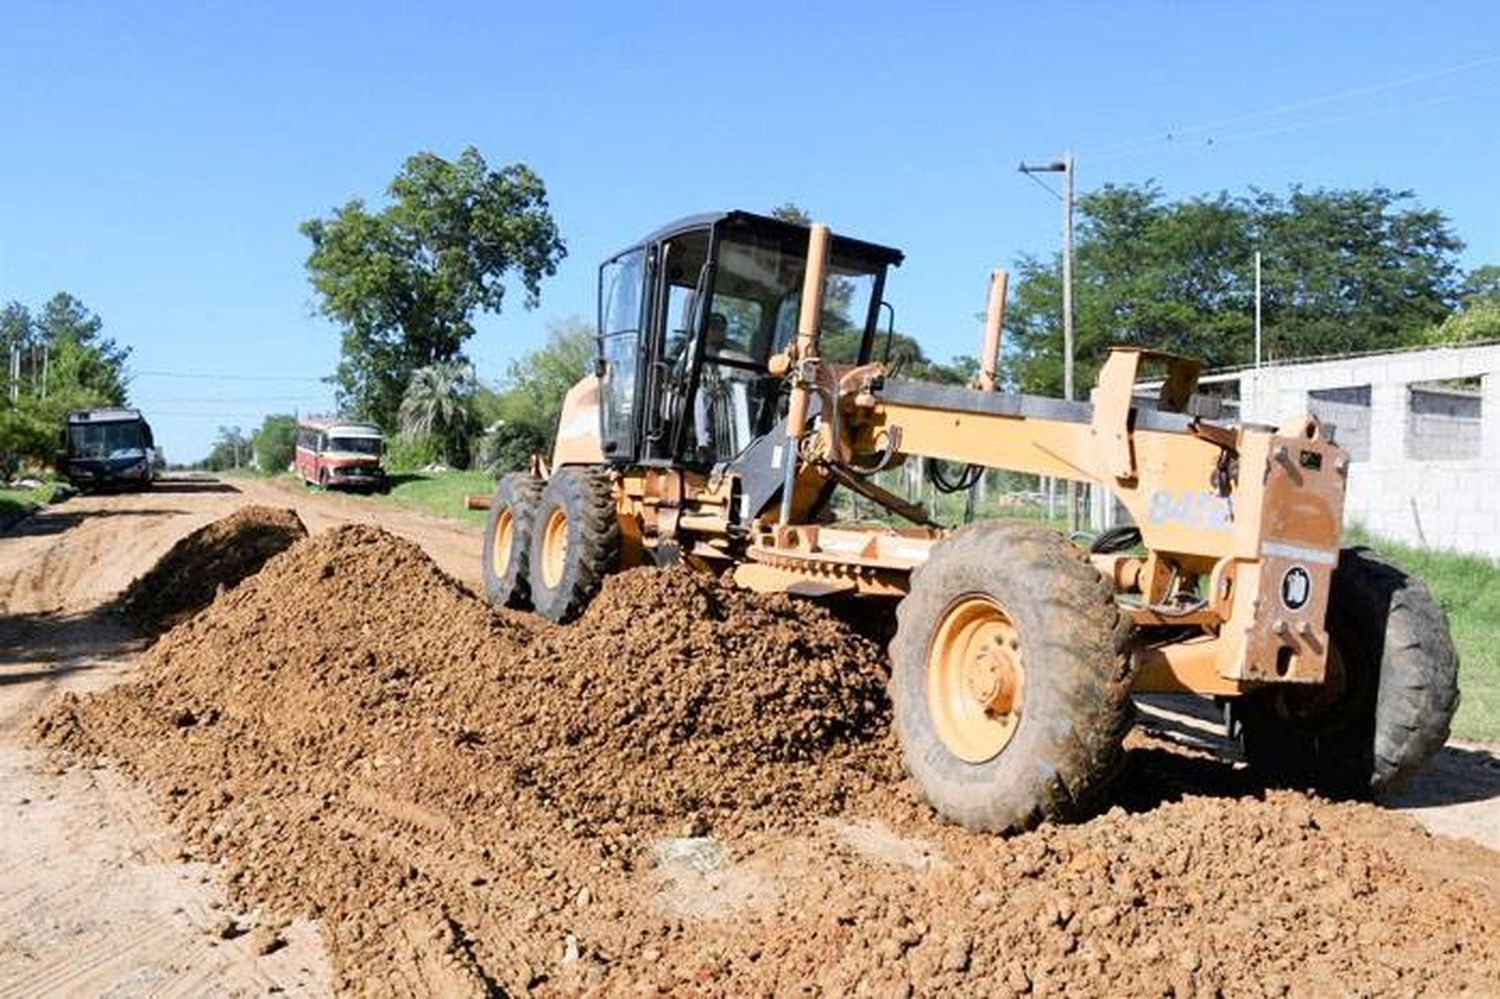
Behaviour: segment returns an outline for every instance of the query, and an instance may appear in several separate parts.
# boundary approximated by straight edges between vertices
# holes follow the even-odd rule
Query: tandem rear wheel
[[[583,467],[565,467],[545,481],[527,473],[509,473],[501,479],[492,498],[484,534],[482,570],[487,597],[493,607],[530,608],[556,623],[574,618],[590,600],[605,576],[618,567],[619,532],[612,484],[606,471]]]
[[[530,608],[530,590],[527,571],[535,511],[543,490],[543,481],[528,473],[516,472],[502,476],[491,499],[483,540],[484,557],[482,571],[486,594],[492,607]]]
[[[1270,780],[1347,796],[1366,796],[1397,788],[1444,744],[1460,698],[1457,685],[1458,660],[1445,614],[1425,584],[1366,548],[1344,549],[1332,578],[1327,625],[1330,642],[1326,683],[1310,688],[1277,687],[1249,697],[1238,708],[1244,751],[1253,770]]]
[[[1078,549],[1052,530],[1031,525],[997,521],[968,525],[940,544],[913,576],[910,590],[897,609],[898,627],[891,646],[894,722],[906,765],[935,809],[944,817],[975,831],[1021,831],[1047,820],[1075,817],[1092,807],[1118,769],[1130,720],[1128,623],[1116,606],[1112,588]]]

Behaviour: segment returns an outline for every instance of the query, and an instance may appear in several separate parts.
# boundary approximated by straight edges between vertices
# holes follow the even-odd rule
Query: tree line
[[[1294,186],[1285,196],[1257,190],[1236,196],[1225,193],[1171,201],[1153,184],[1108,186],[1079,198],[1074,274],[1075,350],[1079,386],[1090,385],[1111,344],[1126,344],[1200,357],[1208,368],[1248,365],[1255,360],[1253,255],[1262,257],[1262,323],[1265,360],[1280,360],[1500,337],[1494,292],[1500,268],[1482,267],[1465,276],[1458,262],[1463,245],[1443,213],[1420,206],[1412,192],[1376,187],[1365,190],[1307,190]],[[1014,386],[1027,391],[1061,394],[1061,255],[1023,255],[1017,262],[1006,317],[1007,373]]]

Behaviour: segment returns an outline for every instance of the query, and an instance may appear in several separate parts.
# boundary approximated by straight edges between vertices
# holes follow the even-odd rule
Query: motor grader
[[[1364,549],[1339,549],[1348,455],[1314,417],[1297,414],[1276,425],[1221,422],[1196,392],[1197,362],[1137,348],[1110,352],[1090,403],[1019,394],[997,388],[1004,301],[1003,273],[992,280],[978,381],[969,388],[905,379],[879,353],[886,273],[904,259],[899,250],[737,210],[680,220],[610,258],[599,270],[597,367],[567,394],[551,457],[500,481],[490,504],[482,564],[489,600],[563,621],[581,612],[607,574],[633,566],[687,563],[758,591],[867,599],[868,614],[895,614],[889,687],[905,763],[938,813],[973,830],[1017,830],[1089,810],[1119,765],[1134,692],[1187,692],[1217,699],[1254,765],[1277,779],[1305,781],[1345,793],[1381,791],[1406,777],[1443,744],[1457,699],[1456,658],[1445,617],[1424,585]],[[916,458],[950,469],[947,485],[959,489],[991,467],[1091,483],[1118,499],[1135,526],[1081,543],[1037,522],[979,521],[952,529],[878,483],[879,474]],[[842,487],[890,511],[882,523],[838,523],[832,498]],[[1139,387],[1149,375],[1160,383],[1148,398]]]

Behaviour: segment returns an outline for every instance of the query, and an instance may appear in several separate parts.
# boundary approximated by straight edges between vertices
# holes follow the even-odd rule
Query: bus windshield
[[[328,442],[326,450],[330,452],[337,452],[370,455],[379,455],[381,442],[379,438],[371,437],[332,437]]]
[[[104,423],[76,424],[69,426],[69,448],[72,456],[79,458],[108,458],[145,450],[145,436],[143,424],[139,421],[124,421]]]

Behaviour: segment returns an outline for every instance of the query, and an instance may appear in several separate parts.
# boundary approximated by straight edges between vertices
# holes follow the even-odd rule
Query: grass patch
[[[51,501],[56,483],[46,482],[38,489],[0,489],[0,528],[6,527]]]
[[[1411,547],[1376,537],[1356,528],[1346,532],[1346,542],[1365,545],[1392,558],[1410,573],[1424,579],[1449,617],[1453,638],[1460,656],[1459,683],[1462,697],[1452,734],[1463,739],[1500,743],[1500,563],[1483,557]]]
[[[464,504],[465,496],[471,493],[489,495],[494,491],[496,481],[486,473],[477,471],[451,471],[439,473],[393,473],[389,476],[390,488],[387,492],[376,497],[422,512],[447,518],[482,527],[486,521],[487,510],[467,510]]]

